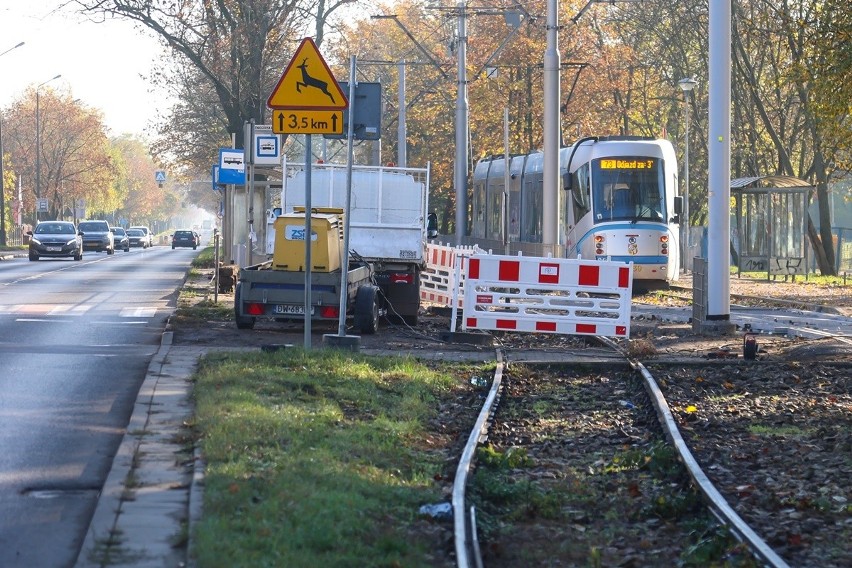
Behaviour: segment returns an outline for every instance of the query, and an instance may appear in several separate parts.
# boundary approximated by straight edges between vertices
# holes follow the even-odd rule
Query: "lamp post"
[[[40,130],[40,95],[39,91],[41,87],[48,83],[61,77],[61,73],[36,86],[36,170],[36,198],[38,201],[41,197],[40,172],[41,137]],[[39,220],[39,216],[38,203],[36,209],[36,224]]]
[[[689,197],[689,112],[690,94],[697,85],[697,80],[692,76],[679,80],[678,84],[684,94],[685,123],[684,140],[684,172],[682,189],[683,197],[683,218],[681,227],[683,248],[685,253],[683,257],[685,259],[688,253],[690,244]]]
[[[6,246],[7,242],[6,236],[5,211],[5,191],[4,178],[3,155],[2,132],[2,114],[0,114],[0,246]],[[23,46],[25,42],[19,42],[18,44],[0,53],[0,56],[4,55],[15,49]]]

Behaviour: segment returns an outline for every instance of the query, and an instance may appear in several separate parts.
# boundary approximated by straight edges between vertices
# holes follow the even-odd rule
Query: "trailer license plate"
[[[304,315],[304,305],[281,305],[279,304],[274,306],[273,312],[277,314],[298,315]],[[313,315],[313,307],[311,307],[311,315]]]

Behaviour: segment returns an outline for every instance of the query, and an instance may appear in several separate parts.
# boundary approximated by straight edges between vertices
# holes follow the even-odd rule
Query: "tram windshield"
[[[665,217],[665,198],[662,159],[646,157],[614,157],[593,160],[591,179],[594,217],[596,222],[616,220],[625,220],[636,221],[640,220],[663,221]]]

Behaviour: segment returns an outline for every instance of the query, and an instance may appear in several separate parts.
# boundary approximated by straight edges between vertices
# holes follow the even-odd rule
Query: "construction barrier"
[[[421,274],[420,300],[447,307],[452,307],[454,294],[456,295],[456,307],[461,308],[463,304],[463,300],[466,258],[482,250],[474,246],[455,247],[448,245],[428,243],[426,250],[426,267]]]
[[[476,254],[467,260],[462,329],[471,329],[620,337],[629,337],[632,293],[633,265],[620,262]]]

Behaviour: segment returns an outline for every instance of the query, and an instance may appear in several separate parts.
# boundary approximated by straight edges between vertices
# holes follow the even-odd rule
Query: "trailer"
[[[305,222],[304,213],[277,216],[275,223],[276,238],[272,259],[241,269],[235,290],[234,305],[235,322],[238,329],[252,329],[258,319],[287,320],[304,320],[305,314]],[[362,259],[352,259],[346,268],[346,307],[341,306],[341,279],[342,211],[316,213],[311,214],[311,295],[310,316],[312,321],[338,321],[342,309],[353,318],[354,326],[366,335],[377,332],[381,313],[379,288],[374,284],[373,266]]]
[[[366,263],[372,268],[373,282],[379,289],[379,304],[389,317],[416,326],[420,305],[420,277],[425,265],[425,249],[427,240],[429,168],[415,168],[352,166],[349,229],[349,249],[352,256]],[[344,209],[346,205],[348,172],[344,164],[311,164],[311,204],[314,211],[326,208]],[[307,171],[304,164],[292,163],[284,168],[280,208],[269,211],[267,231],[267,254],[273,254],[276,237],[275,223],[279,215],[287,215],[304,209]]]

